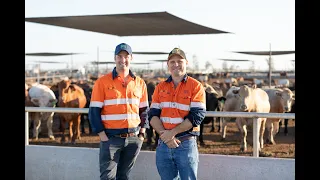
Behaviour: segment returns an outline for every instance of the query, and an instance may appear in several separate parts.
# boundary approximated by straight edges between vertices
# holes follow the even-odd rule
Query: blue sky
[[[129,0],[116,1],[96,0],[55,0],[53,1],[25,0],[25,17],[36,17],[80,15],[111,14],[166,11],[174,15],[184,19],[198,24],[217,29],[235,33],[229,34],[189,35],[134,37],[121,37],[105,34],[25,22],[25,52],[80,52],[86,54],[73,56],[73,67],[79,67],[89,62],[97,60],[97,47],[100,51],[99,56],[99,61],[113,61],[113,51],[116,45],[122,42],[126,42],[132,46],[133,51],[161,51],[168,52],[173,48],[177,46],[186,52],[191,66],[193,55],[196,55],[199,62],[200,68],[204,68],[205,62],[209,60],[215,68],[222,68],[222,61],[216,60],[220,58],[247,59],[255,61],[256,68],[262,70],[267,69],[266,56],[257,56],[234,53],[231,51],[248,51],[269,50],[269,42],[272,50],[295,50],[295,1],[291,0],[271,0],[265,1],[243,0],[227,0],[223,1],[215,0],[170,0],[155,1],[139,0],[135,1]],[[275,69],[293,69],[291,61],[295,59],[295,54],[273,56]],[[69,63],[71,59],[71,56],[57,57],[36,57],[26,56],[26,64],[34,60],[51,60]],[[167,55],[134,55],[134,61],[139,62],[145,62],[151,59],[165,59]],[[57,68],[64,68],[67,64],[44,64],[40,66],[44,69]],[[246,68],[252,64],[241,62],[233,65]],[[156,66],[161,68],[161,63]],[[234,64],[229,62],[229,65]]]

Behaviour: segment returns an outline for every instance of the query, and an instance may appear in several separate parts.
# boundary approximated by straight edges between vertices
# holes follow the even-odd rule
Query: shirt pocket
[[[187,94],[178,94],[178,102],[185,105],[190,105],[191,103],[191,95]]]
[[[107,100],[120,98],[121,96],[121,92],[114,87],[108,87],[106,91],[106,96]]]
[[[142,96],[142,90],[140,88],[133,91],[133,97],[140,99]]]
[[[161,101],[161,98],[166,98],[170,96],[170,92],[169,92],[166,90],[159,90],[159,96]]]

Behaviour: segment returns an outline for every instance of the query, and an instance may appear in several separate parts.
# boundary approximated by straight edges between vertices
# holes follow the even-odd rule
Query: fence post
[[[258,131],[259,133],[260,123],[261,125],[260,120],[261,122],[260,118],[255,118],[257,117],[253,118],[253,157],[259,157],[259,146],[260,148],[259,139],[259,135]]]
[[[29,113],[27,110],[25,113],[25,145],[29,145]]]

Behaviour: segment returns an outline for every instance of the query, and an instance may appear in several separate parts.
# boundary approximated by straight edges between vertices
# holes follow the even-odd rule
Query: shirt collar
[[[181,82],[187,82],[188,75],[186,74],[185,74]],[[172,77],[170,74],[169,78],[164,82],[171,82],[172,81]]]
[[[112,77],[114,80],[117,76],[118,78],[118,74],[116,70],[116,68],[115,66],[112,72]],[[133,78],[135,79],[136,77],[130,69],[129,71],[129,75]]]

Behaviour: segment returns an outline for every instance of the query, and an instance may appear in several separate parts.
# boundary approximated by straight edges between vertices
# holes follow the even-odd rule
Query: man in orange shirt
[[[132,52],[131,48],[128,44],[122,43],[117,45],[115,51],[115,62],[116,66],[111,73],[109,73],[99,78],[95,83],[92,92],[91,100],[89,108],[89,119],[92,127],[92,131],[99,134],[100,140],[100,152],[99,156],[100,172],[100,180],[115,180],[127,180],[142,146],[145,134],[145,127],[149,124],[146,123],[148,104],[148,98],[146,84],[142,79],[134,75],[129,68],[132,57]]]
[[[167,63],[169,71],[171,75],[167,80],[158,84],[155,89],[153,96],[148,118],[152,127],[161,135],[156,150],[156,163],[158,172],[162,179],[174,180],[179,179],[197,179],[197,174],[199,155],[197,145],[196,136],[199,136],[200,125],[205,116],[206,111],[205,94],[204,88],[200,82],[186,74],[186,66],[188,62],[184,52],[178,48],[174,48],[169,54]]]

